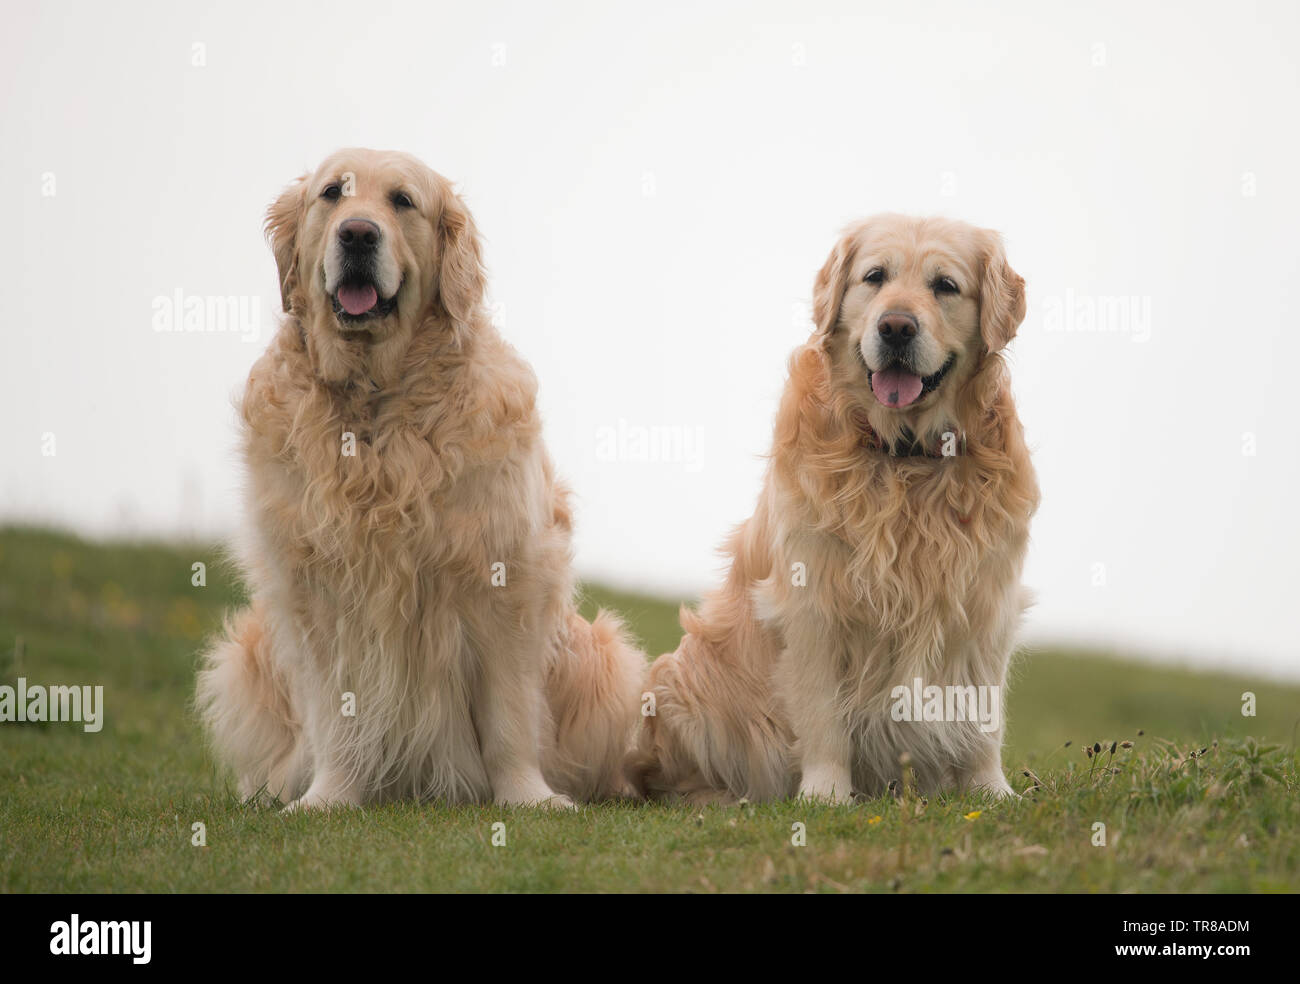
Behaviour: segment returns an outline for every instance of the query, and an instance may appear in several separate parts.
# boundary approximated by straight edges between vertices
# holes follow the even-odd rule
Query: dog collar
[[[863,421],[862,426],[863,434],[862,445],[868,449],[882,453],[890,457],[912,457],[943,458],[963,456],[967,453],[966,432],[946,431],[941,435],[938,446],[927,448],[918,440],[908,428],[903,428],[903,436],[891,444],[883,439],[869,424]]]

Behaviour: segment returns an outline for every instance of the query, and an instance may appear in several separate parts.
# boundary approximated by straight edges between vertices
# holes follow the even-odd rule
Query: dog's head
[[[458,336],[471,328],[483,298],[484,284],[478,239],[472,219],[448,181],[408,154],[349,148],[327,158],[314,173],[297,179],[268,209],[266,228],[278,266],[283,307],[300,321],[318,353],[340,355],[345,350],[363,358],[367,349],[390,347],[408,338],[431,315],[442,318],[445,328]]]
[[[890,443],[912,437],[929,443],[954,423],[962,425],[961,405],[969,381],[1012,339],[1026,311],[1023,279],[1009,267],[998,234],[946,219],[880,215],[855,224],[845,232],[816,278],[814,297],[815,337],[828,353],[835,383],[855,397],[874,431]]]

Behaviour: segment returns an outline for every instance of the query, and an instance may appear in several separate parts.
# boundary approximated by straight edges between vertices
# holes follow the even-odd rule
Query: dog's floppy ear
[[[485,280],[478,234],[470,213],[458,196],[449,188],[444,188],[443,206],[438,229],[441,256],[438,277],[438,299],[459,333],[472,325],[485,294]]]
[[[265,223],[265,233],[271,245],[278,270],[283,311],[290,312],[290,297],[298,283],[298,260],[297,241],[299,228],[305,208],[308,175],[304,174],[293,182],[272,204],[267,211]]]
[[[847,231],[841,237],[815,278],[813,298],[813,318],[816,330],[815,335],[822,343],[831,336],[838,321],[840,309],[847,286],[847,281],[855,253],[855,235]]]
[[[996,353],[1005,347],[1013,338],[1026,313],[1025,282],[1008,264],[1001,238],[997,233],[984,231],[984,263],[980,291],[980,332],[988,353]]]

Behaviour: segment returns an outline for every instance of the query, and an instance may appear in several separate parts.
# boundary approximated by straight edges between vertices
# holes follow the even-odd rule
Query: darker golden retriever
[[[358,804],[399,797],[557,806],[627,792],[622,764],[635,728],[643,660],[609,614],[587,623],[574,609],[568,493],[556,478],[542,440],[532,372],[486,317],[479,242],[471,216],[445,180],[408,155],[347,149],[291,185],[269,210],[268,225],[287,316],[267,351],[252,369],[241,405],[249,528],[240,550],[253,600],[206,653],[196,698],[215,750],[233,769],[245,796],[262,790],[303,808]]]

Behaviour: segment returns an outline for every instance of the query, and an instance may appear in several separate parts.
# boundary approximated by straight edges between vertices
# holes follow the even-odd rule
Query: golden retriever
[[[491,324],[484,310],[484,276],[475,224],[448,182],[409,155],[345,149],[291,185],[269,209],[267,223],[287,318],[251,372],[241,404],[249,529],[239,550],[253,599],[204,655],[196,701],[217,754],[233,768],[244,796],[264,791],[299,808],[353,805],[398,798],[560,806],[628,793],[623,762],[635,733],[644,657],[629,644],[616,618],[603,612],[590,625],[574,610],[569,493],[556,479],[541,436],[534,374]]]
[[[730,574],[696,611],[683,610],[681,647],[655,661],[648,674],[643,722],[630,768],[644,792],[705,802],[802,796],[839,802],[883,792],[910,764],[922,791],[980,788],[1001,796],[1012,792],[1001,770],[1001,700],[1014,634],[1029,598],[1019,583],[1038,491],[1001,353],[1025,315],[1024,281],[1011,269],[996,233],[943,219],[882,215],[849,227],[815,279],[813,335],[794,353],[777,417],[769,467],[756,511],[729,539]]]

